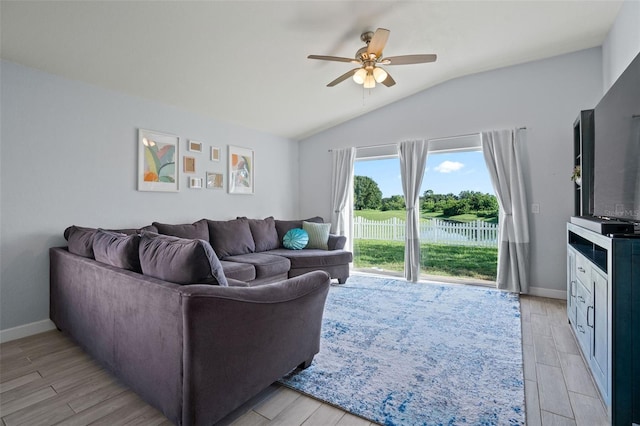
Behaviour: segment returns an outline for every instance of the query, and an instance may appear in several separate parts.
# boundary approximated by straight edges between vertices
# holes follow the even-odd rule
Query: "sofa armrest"
[[[229,287],[249,287],[249,284],[243,281],[238,280],[229,278],[227,278],[227,282]]]
[[[316,271],[301,276],[270,284],[253,287],[225,287],[202,285],[189,285],[181,288],[184,326],[184,362],[183,369],[184,391],[182,424],[213,424],[299,365],[309,362],[319,350],[321,325],[325,302],[330,286],[329,275],[322,271]]]
[[[330,234],[329,236],[328,245],[328,249],[331,250],[339,250],[344,249],[344,248],[346,244],[346,238],[345,236]]]

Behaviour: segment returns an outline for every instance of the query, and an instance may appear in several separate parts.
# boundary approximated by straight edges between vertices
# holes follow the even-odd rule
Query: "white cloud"
[[[437,166],[436,165],[435,170],[441,173],[449,173],[457,171],[463,168],[464,164],[459,162],[455,162],[449,161],[448,160],[441,163]]]

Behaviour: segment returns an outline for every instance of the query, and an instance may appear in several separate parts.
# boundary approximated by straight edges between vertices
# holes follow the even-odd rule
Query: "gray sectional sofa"
[[[282,245],[283,237],[292,228],[302,228],[304,222],[323,223],[322,217],[315,217],[304,220],[278,220],[271,217],[264,219],[256,219],[238,218],[233,220],[217,221],[202,219],[192,224],[172,225],[155,222],[150,226],[142,229],[183,238],[194,238],[208,240],[220,260],[226,277],[255,285],[298,276],[310,271],[323,270],[343,284],[349,276],[349,265],[352,260],[352,253],[343,249],[346,242],[345,236],[328,235],[327,250],[317,249],[289,250]]]
[[[319,350],[321,322],[331,275],[342,282],[347,278],[351,253],[343,251],[344,239],[331,237],[326,250],[288,250],[281,247],[281,235],[302,221],[276,221],[272,218],[257,220],[241,218],[230,221],[201,221],[187,225],[154,224],[139,230],[104,231],[89,228],[71,227],[65,231],[69,247],[50,248],[50,316],[53,322],[106,368],[177,425],[212,425],[278,379],[297,367],[306,368]]]

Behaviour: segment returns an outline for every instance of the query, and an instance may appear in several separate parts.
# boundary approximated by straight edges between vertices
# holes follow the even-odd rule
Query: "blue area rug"
[[[518,295],[487,288],[460,285],[412,283],[393,279],[361,276],[352,276],[344,285],[331,287],[325,309],[320,350],[309,369],[294,372],[281,380],[282,384],[355,414],[384,425],[525,425],[520,313]]]

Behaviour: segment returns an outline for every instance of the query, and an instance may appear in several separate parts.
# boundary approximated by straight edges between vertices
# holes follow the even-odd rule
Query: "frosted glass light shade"
[[[381,68],[377,67],[373,69],[373,78],[374,76],[376,82],[381,83],[387,78],[388,74],[386,71]]]
[[[358,84],[363,84],[365,80],[367,73],[365,69],[362,68],[360,69],[354,73],[353,77],[352,77],[354,81]]]
[[[364,80],[364,88],[374,88],[376,83],[376,82],[372,74],[367,74],[367,75]]]

